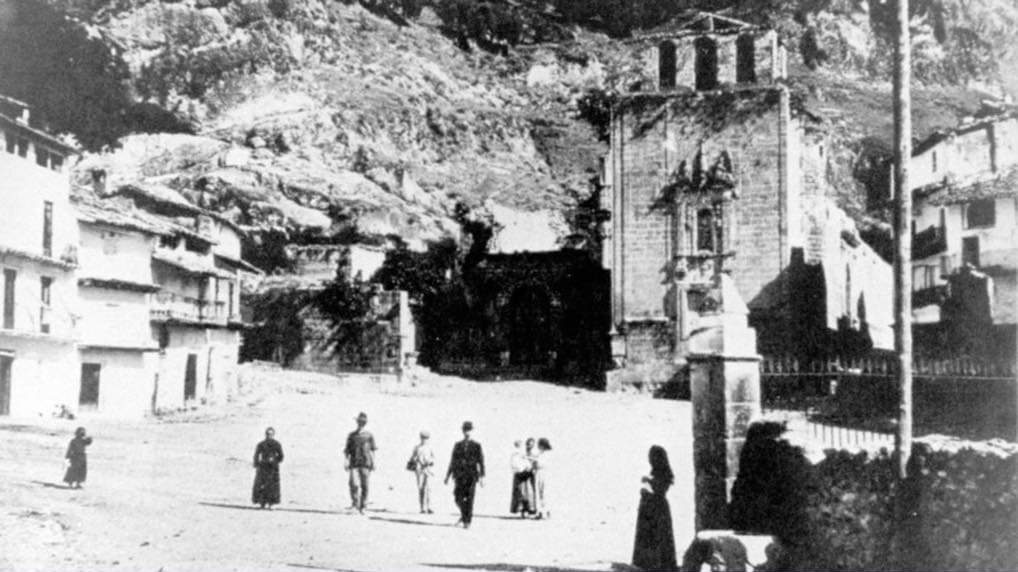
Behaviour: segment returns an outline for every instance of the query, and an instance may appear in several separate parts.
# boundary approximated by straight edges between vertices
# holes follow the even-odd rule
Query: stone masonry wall
[[[621,228],[613,238],[623,250],[622,272],[624,276],[625,319],[672,318],[670,298],[673,234],[671,205],[661,204],[662,192],[671,174],[683,160],[691,163],[700,149],[709,161],[727,151],[737,177],[738,197],[734,202],[735,224],[730,231],[735,258],[731,265],[733,278],[751,309],[767,307],[779,302],[760,294],[779,277],[783,262],[780,231],[781,196],[779,103],[777,90],[754,90],[750,92],[718,94],[694,94],[669,100],[658,98],[633,98],[624,103],[616,115],[616,132],[623,137],[616,150],[619,167],[615,169],[614,192],[622,194],[623,205]],[[727,114],[723,109],[728,99],[752,98],[763,99],[772,98],[750,113],[727,113],[733,119],[718,125],[715,117],[707,118],[705,114]]]
[[[776,535],[786,548],[792,569],[843,570],[909,569],[928,570],[1018,570],[1018,446],[1000,441],[972,442],[940,437],[918,438],[913,451],[914,477],[899,486],[894,478],[895,466],[885,449],[876,454],[830,450],[818,455],[807,455],[802,439],[788,437],[776,423],[754,424],[740,460],[740,470],[730,507],[733,526],[738,530]],[[894,522],[893,503],[896,494],[904,495],[910,517],[904,522]]]

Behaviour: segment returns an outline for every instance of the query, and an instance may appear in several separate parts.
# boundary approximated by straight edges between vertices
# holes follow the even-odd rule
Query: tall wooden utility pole
[[[897,3],[896,18],[896,40],[894,62],[894,185],[896,191],[895,216],[895,255],[894,262],[895,282],[895,348],[898,355],[900,396],[898,425],[895,441],[895,451],[898,464],[898,477],[903,480],[907,475],[906,469],[912,449],[913,424],[912,407],[912,359],[911,298],[912,282],[911,269],[912,247],[911,226],[912,196],[909,175],[909,165],[912,153],[911,138],[912,133],[910,92],[911,62],[909,27],[909,0],[889,0]]]

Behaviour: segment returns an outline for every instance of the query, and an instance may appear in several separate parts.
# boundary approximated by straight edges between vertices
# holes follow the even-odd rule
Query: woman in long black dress
[[[268,427],[265,433],[266,438],[257,445],[254,457],[254,466],[257,470],[252,493],[252,502],[264,508],[280,503],[280,488],[279,465],[283,460],[284,456],[281,444],[274,439],[274,428]]]
[[[65,457],[68,463],[68,467],[63,480],[72,488],[81,488],[81,484],[86,480],[87,474],[87,462],[86,447],[92,443],[92,438],[86,436],[86,431],[84,427],[78,427],[75,432],[75,436],[69,443]]]
[[[670,507],[666,497],[666,492],[674,482],[674,476],[669,464],[666,451],[662,447],[655,445],[649,450],[649,459],[651,467],[650,475],[642,478],[645,487],[641,489],[641,496],[638,513],[633,559],[633,565],[642,569],[657,570],[678,570]]]

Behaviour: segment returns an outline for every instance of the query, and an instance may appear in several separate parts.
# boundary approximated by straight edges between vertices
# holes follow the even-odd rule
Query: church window
[[[696,247],[699,252],[721,253],[722,249],[722,228],[720,216],[713,208],[703,208],[697,211],[696,226]]]

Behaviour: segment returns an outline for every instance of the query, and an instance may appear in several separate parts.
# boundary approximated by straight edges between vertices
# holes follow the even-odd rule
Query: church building
[[[758,330],[758,353],[809,355],[851,349],[888,348],[892,345],[892,269],[860,237],[853,221],[836,205],[827,167],[830,144],[818,119],[805,109],[796,93],[785,85],[787,55],[775,31],[700,11],[635,39],[642,66],[641,90],[622,95],[613,108],[610,151],[606,159],[602,207],[612,213],[605,232],[603,259],[612,274],[612,351],[616,369],[608,373],[608,387],[631,385],[654,388],[678,378],[684,368],[690,335],[703,325],[701,319],[717,311],[720,275],[730,275],[750,311],[750,324]]]

